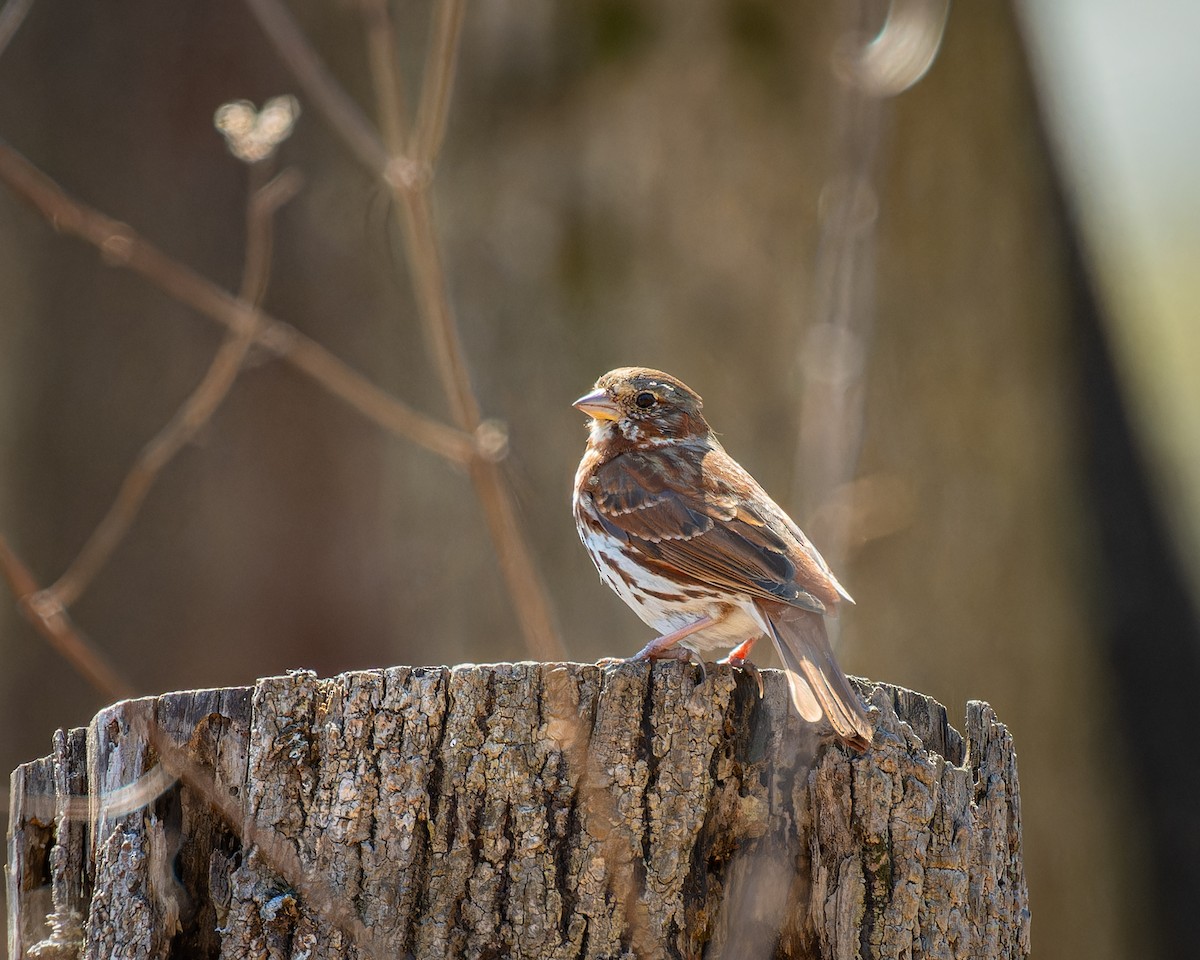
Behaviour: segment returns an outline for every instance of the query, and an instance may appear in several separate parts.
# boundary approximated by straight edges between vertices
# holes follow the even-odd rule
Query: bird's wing
[[[589,486],[597,518],[609,533],[622,539],[652,566],[659,564],[666,575],[675,570],[699,584],[828,613],[844,593],[815,549],[764,491],[718,444],[707,447],[672,445],[626,452],[597,467]]]

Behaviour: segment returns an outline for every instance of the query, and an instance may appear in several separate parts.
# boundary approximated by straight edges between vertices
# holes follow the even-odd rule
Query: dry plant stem
[[[408,171],[409,177],[388,177],[402,221],[404,244],[415,289],[419,314],[456,422],[464,429],[474,433],[482,420],[451,305],[429,198],[432,174],[445,133],[465,6],[462,0],[440,0],[436,6],[409,162],[394,157],[390,169]],[[518,520],[516,506],[500,464],[480,459],[473,462],[470,471],[524,635],[533,655],[540,660],[561,660],[566,653],[555,629],[546,593]],[[387,81],[386,76],[376,73],[376,85]],[[395,62],[399,52],[393,49],[389,62]]]
[[[309,43],[287,8],[278,0],[245,0],[252,12],[304,89],[362,163],[375,175],[383,174],[388,158],[385,148],[357,105],[334,80]]]
[[[432,169],[444,139],[455,72],[458,46],[465,12],[465,0],[439,0],[434,13],[431,42],[427,55],[415,130],[410,151],[411,158],[422,168]]]
[[[256,313],[227,291],[162,253],[129,227],[69,197],[61,188],[5,143],[0,140],[0,180],[33,205],[57,230],[76,236],[96,246],[108,262],[140,274],[180,302],[234,331],[253,322]],[[465,467],[476,455],[475,436],[444,424],[417,411],[377,387],[292,326],[265,314],[259,314],[260,325],[254,341],[275,353],[387,431]]]
[[[401,212],[406,251],[416,290],[419,312],[456,420],[464,430],[474,433],[480,425],[480,411],[471,387],[458,330],[445,290],[445,280],[426,189],[397,190],[398,207]],[[521,627],[533,657],[545,661],[565,659],[565,651],[555,629],[547,596],[518,520],[515,501],[500,464],[477,457],[470,465],[470,475],[480,500]]]
[[[441,0],[434,14],[433,31],[420,100],[414,144],[415,157],[388,156],[375,131],[363,131],[361,114],[323,65],[286,8],[277,0],[246,0],[303,89],[319,107],[335,130],[342,134],[350,150],[375,174],[383,173],[401,211],[405,246],[411,269],[422,327],[457,424],[473,436],[482,419],[473,393],[456,324],[447,299],[445,279],[427,193],[433,163],[444,136],[457,49],[463,18],[462,0]],[[554,627],[548,598],[519,523],[511,492],[499,465],[478,457],[470,463],[470,471],[530,653],[542,660],[562,659],[565,651]],[[393,29],[367,23],[376,35],[372,43],[395,42]],[[376,54],[371,55],[377,83],[389,83]],[[382,91],[376,95],[381,105],[393,96]],[[386,122],[398,129],[403,117],[396,117]],[[389,63],[398,62],[395,48],[388,56]]]
[[[274,214],[300,191],[302,179],[296,171],[289,169],[268,180],[268,163],[262,162],[249,165],[250,188],[246,219],[246,252],[239,298],[257,311],[261,306],[269,280],[274,241]]]
[[[555,629],[545,588],[538,573],[528,544],[518,523],[516,506],[500,464],[478,459],[470,464],[470,475],[481,502],[503,575],[507,583],[530,654],[539,661],[554,661],[566,659],[565,648]]]
[[[812,355],[802,358],[801,423],[795,470],[797,492],[811,517],[854,478],[865,430],[863,378],[875,313],[874,290],[876,219],[868,208],[876,203],[878,180],[876,169],[885,122],[885,103],[864,88],[841,82],[835,84],[837,128],[833,171],[822,192],[819,245],[814,270],[813,324],[806,331],[805,349]],[[843,564],[848,546],[848,512],[841,512],[841,519],[818,531],[823,553],[836,570]],[[822,371],[831,369],[855,371],[833,380]],[[848,6],[843,13],[849,21],[854,11]],[[860,20],[870,4],[856,10]],[[823,341],[813,335],[825,330]]]
[[[398,47],[394,24],[388,10],[387,0],[363,0],[361,7],[366,27],[366,42],[376,98],[379,121],[388,154],[394,157],[402,155],[405,147],[404,138],[408,124],[406,95],[397,57]]]
[[[472,433],[480,424],[481,414],[472,390],[456,320],[452,312],[446,291],[446,281],[428,195],[425,189],[417,187],[409,189],[397,186],[392,189],[401,215],[403,240],[415,289],[419,316],[456,424]]]
[[[373,78],[383,130],[391,132],[387,144],[391,154],[385,179],[402,214],[405,252],[410,265],[423,332],[456,421],[464,430],[476,431],[482,417],[472,389],[455,318],[451,310],[427,191],[445,127],[462,18],[461,2],[443,0],[435,11],[417,121],[410,150],[403,152],[404,121],[393,75],[398,55],[391,19],[382,0],[374,0],[365,7]],[[333,82],[324,70],[308,79],[299,78],[307,90]],[[251,0],[256,4],[275,0]]]
[[[133,696],[133,686],[119,675],[95,646],[77,631],[63,608],[56,604],[38,603],[39,588],[30,571],[10,548],[5,538],[0,534],[0,570],[17,601],[22,614],[59,654],[64,657],[89,684],[111,702]]]
[[[419,197],[406,217],[406,254],[421,258],[411,264],[423,326],[457,422],[470,432],[479,425],[480,414],[469,385],[453,321],[446,306],[442,271],[427,200],[418,186],[428,179],[428,167],[423,172],[412,158],[396,155],[389,158],[375,131],[361,128],[367,122],[321,61],[284,5],[277,0],[246,0],[302,87],[371,173],[383,175],[401,207],[408,209],[411,198]],[[419,139],[432,144],[434,131],[444,131],[449,99],[448,70],[452,72],[457,35],[456,19],[443,12],[444,2],[435,14],[433,46],[438,49],[449,47],[439,68],[431,60],[426,77],[437,77],[445,92],[436,98],[422,94],[422,114],[418,119],[419,128],[430,130]],[[394,31],[369,19],[368,28],[375,36],[372,45],[394,40]],[[376,83],[387,82],[380,70],[379,57],[372,57]],[[377,98],[383,105],[392,95],[380,93]],[[395,116],[388,123],[397,129],[402,121]],[[397,54],[394,48],[387,57],[394,62]]]
[[[0,11],[0,55],[2,55],[22,24],[33,4],[33,0],[9,0]]]
[[[251,817],[245,816],[236,799],[217,789],[211,773],[194,763],[156,724],[143,731],[165,770],[199,795],[218,812],[238,835],[246,849],[254,847],[275,872],[304,897],[306,903],[353,938],[359,950],[369,957],[382,957],[374,937],[358,917],[353,904],[315,872],[306,871],[297,854],[290,844],[269,830],[260,829]],[[42,593],[29,571],[9,548],[5,539],[0,534],[0,569],[20,602],[22,611],[39,632],[113,702],[132,696],[131,688],[99,659],[99,655],[76,633],[64,611],[47,612],[28,601]],[[150,777],[147,782],[164,783],[161,777]],[[83,803],[75,803],[76,813],[82,812]],[[122,803],[117,812],[126,812]]]
[[[429,188],[446,127],[463,16],[463,0],[439,0],[434,12],[432,34],[427,55],[416,124],[408,160],[393,156],[388,181],[402,218],[404,243],[423,327],[456,422],[462,428],[473,432],[479,427],[480,415],[455,318],[452,310],[429,197]]]
[[[455,419],[463,429],[473,433],[480,427],[481,415],[472,387],[457,324],[449,302],[446,280],[428,196],[428,179],[421,176],[415,184],[391,183],[401,216],[405,249],[415,288],[418,311]],[[470,475],[482,505],[521,627],[532,654],[542,661],[564,659],[565,650],[556,632],[546,592],[519,524],[514,499],[500,464],[480,458],[471,463]],[[435,150],[445,123],[443,112],[449,101],[449,79],[442,76],[443,70],[432,69],[430,81],[447,88],[438,98],[423,98],[424,111],[418,119],[418,142],[421,138],[422,120],[430,132],[424,135],[425,142]],[[439,9],[434,46],[452,66],[462,13],[452,14],[457,0],[447,0]],[[453,32],[449,39],[440,36],[440,31]]]
[[[227,336],[202,379],[170,421],[144,448],[125,478],[110,509],[60,579],[46,593],[65,607],[74,605],[128,531],[158,474],[210,419],[229,392],[258,333],[260,328],[253,311],[246,322]],[[275,211],[299,189],[299,177],[289,170],[268,183],[258,185],[265,175],[260,163],[251,167],[252,191],[247,204],[247,243],[240,299],[251,311],[257,310],[267,285],[272,242],[271,223]]]

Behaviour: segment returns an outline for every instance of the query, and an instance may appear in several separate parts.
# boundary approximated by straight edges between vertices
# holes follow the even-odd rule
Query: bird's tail
[[[793,702],[798,712],[808,721],[815,722],[825,716],[840,739],[861,753],[870,745],[874,732],[864,705],[835,660],[830,646],[823,616],[815,612],[782,604],[756,601],[755,605],[786,669]]]

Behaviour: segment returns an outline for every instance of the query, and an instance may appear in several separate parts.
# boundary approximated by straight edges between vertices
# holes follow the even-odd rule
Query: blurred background
[[[1035,958],[1185,957],[1200,886],[1200,782],[1189,707],[1200,679],[1200,377],[1194,296],[1200,237],[1200,67],[1193,50],[1200,12],[1184,2],[956,3],[945,19],[930,0],[884,3],[771,3],[764,0],[588,0],[573,4],[495,1],[468,5],[448,133],[433,195],[450,288],[481,409],[508,429],[507,473],[570,658],[631,654],[649,638],[639,620],[602,586],[574,534],[568,493],[586,433],[570,402],[611,366],[637,362],[670,370],[698,390],[727,447],[806,528],[859,602],[842,617],[839,655],[849,671],[937,697],[960,725],[966,699],[989,700],[1017,739]],[[361,667],[529,658],[467,473],[383,431],[269,353],[256,352],[209,424],[163,469],[127,536],[70,612],[138,692],[239,684],[299,666],[327,675]],[[450,413],[422,339],[389,194],[352,159],[240,2],[52,4],[42,0],[0,54],[0,137],[77,196],[231,291],[241,282],[248,173],[212,127],[220,103],[296,94],[304,113],[274,162],[303,176],[301,193],[280,211],[265,309],[311,336],[382,388],[440,419]],[[222,339],[221,329],[52,227],[9,191],[0,189],[0,530],[43,587],[60,576],[109,507],[128,469],[202,377]],[[40,640],[8,598],[0,604],[0,769],[48,753],[54,728],[85,725],[105,700]],[[301,2],[290,7],[333,73],[369,114],[374,106],[361,10],[353,4]],[[408,88],[417,88],[431,16],[425,3],[393,3]],[[899,44],[900,79],[868,71],[884,37]]]

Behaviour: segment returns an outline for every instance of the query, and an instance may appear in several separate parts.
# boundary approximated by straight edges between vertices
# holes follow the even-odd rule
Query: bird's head
[[[626,367],[613,370],[600,377],[592,391],[572,404],[592,418],[590,425],[592,439],[597,442],[614,437],[615,432],[634,443],[664,439],[679,440],[700,439],[709,436],[710,429],[701,412],[702,404],[701,397],[680,380],[664,372],[642,367]]]

